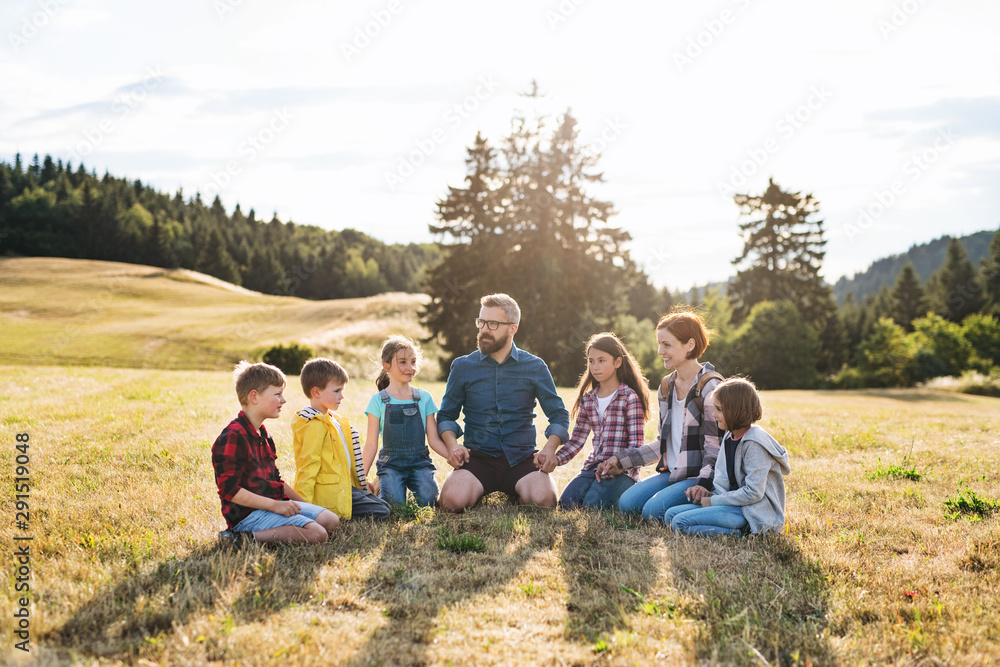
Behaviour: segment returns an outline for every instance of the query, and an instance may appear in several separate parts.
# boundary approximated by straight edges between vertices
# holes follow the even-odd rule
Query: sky
[[[599,153],[604,179],[592,192],[616,206],[612,223],[631,232],[633,256],[659,285],[679,289],[729,278],[742,245],[733,193],[762,193],[771,177],[783,188],[816,196],[828,239],[823,274],[829,282],[865,269],[872,261],[938,237],[1000,228],[1000,39],[1000,3],[986,0],[845,0],[803,3],[790,0],[713,0],[697,3],[588,0],[511,0],[501,3],[418,0],[337,1],[184,0],[168,3],[140,3],[121,0],[4,0],[0,10],[0,161],[38,153],[143,182],[163,191],[221,199],[225,207],[332,229],[355,228],[387,242],[430,242],[436,202],[466,177],[464,157],[478,131],[498,145],[519,110],[557,118],[569,109],[578,122],[582,146]],[[522,95],[534,79],[546,97],[532,107]]]

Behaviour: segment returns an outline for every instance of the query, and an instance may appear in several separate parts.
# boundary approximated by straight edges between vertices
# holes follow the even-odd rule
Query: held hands
[[[533,461],[537,469],[542,472],[550,473],[558,466],[558,461],[554,454],[548,453],[544,450],[534,454]]]
[[[550,473],[555,470],[558,464],[558,460],[554,452],[554,448],[547,446],[533,456],[533,461],[537,469],[545,473]]]
[[[469,459],[469,451],[465,446],[458,445],[452,450],[446,461],[455,469],[461,468]]]
[[[380,481],[377,475],[372,479],[368,481],[369,490],[372,494],[378,496],[380,489]]]
[[[602,480],[609,479],[620,474],[624,473],[624,469],[616,456],[612,456],[599,464],[596,470],[596,476],[599,483]]]
[[[701,504],[706,507],[710,506],[702,502],[705,498],[710,502],[712,492],[699,485],[695,485],[684,491],[685,495],[693,504]]]
[[[297,502],[290,500],[286,501],[277,501],[271,511],[286,517],[290,517],[299,514],[301,511],[301,507]]]

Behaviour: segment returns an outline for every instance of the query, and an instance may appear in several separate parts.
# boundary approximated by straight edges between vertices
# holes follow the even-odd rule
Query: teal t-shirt
[[[430,393],[421,389],[418,406],[422,420],[422,425],[426,427],[427,417],[437,413],[438,409]],[[379,419],[379,434],[381,435],[383,430],[385,406],[379,394],[375,392],[370,399],[365,411],[366,414],[374,416]],[[395,404],[399,404],[412,403],[412,399],[406,400],[400,400],[394,397],[390,396],[390,403]]]

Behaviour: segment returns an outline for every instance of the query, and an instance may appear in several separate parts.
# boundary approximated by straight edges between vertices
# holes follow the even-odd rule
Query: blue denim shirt
[[[453,362],[437,419],[439,432],[450,431],[461,437],[463,433],[457,422],[460,411],[464,410],[464,446],[494,456],[505,455],[511,467],[531,456],[536,446],[536,431],[534,423],[536,399],[549,421],[545,436],[557,435],[563,443],[568,440],[569,414],[557,392],[551,375],[544,361],[512,345],[511,354],[500,365],[489,355],[476,351]]]

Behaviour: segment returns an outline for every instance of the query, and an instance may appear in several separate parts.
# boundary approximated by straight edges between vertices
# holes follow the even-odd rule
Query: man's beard
[[[492,334],[488,334],[485,330],[478,333],[477,340],[478,348],[481,353],[489,355],[497,352],[505,347],[509,340],[509,334],[502,338],[498,338]],[[491,342],[483,339],[488,335],[492,337]]]

